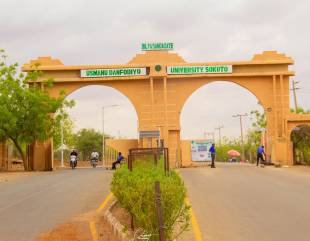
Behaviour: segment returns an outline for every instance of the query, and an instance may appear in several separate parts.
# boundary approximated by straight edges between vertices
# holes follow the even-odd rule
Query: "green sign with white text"
[[[165,42],[159,42],[155,43],[142,43],[141,46],[141,50],[144,51],[150,51],[167,50],[173,50],[173,43]]]
[[[201,74],[219,74],[232,73],[232,65],[212,65],[208,66],[168,66],[167,69],[167,74],[172,75],[182,75]]]
[[[117,68],[113,69],[95,69],[81,70],[81,77],[83,78],[87,78],[106,77],[113,77],[132,76],[142,76],[146,75],[146,68]]]

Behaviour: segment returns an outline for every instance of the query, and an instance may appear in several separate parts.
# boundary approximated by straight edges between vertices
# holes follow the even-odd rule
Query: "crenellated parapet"
[[[280,61],[287,62],[289,64],[293,64],[294,62],[292,58],[285,55],[286,54],[279,53],[276,51],[264,51],[263,53],[259,54],[255,54],[252,59],[252,61]]]
[[[29,63],[27,63],[22,66],[22,70],[24,71],[31,70],[35,67],[41,67],[46,66],[50,67],[55,66],[63,66],[64,64],[58,59],[53,59],[49,56],[45,56],[47,57],[38,57],[38,58],[34,60],[30,60]]]

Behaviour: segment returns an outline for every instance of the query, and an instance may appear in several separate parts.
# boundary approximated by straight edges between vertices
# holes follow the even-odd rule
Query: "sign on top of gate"
[[[173,43],[169,42],[157,42],[153,43],[142,43],[141,46],[141,50],[144,51],[151,51],[168,50],[173,50],[173,45],[174,47]]]
[[[168,66],[167,69],[167,74],[172,75],[177,75],[196,74],[209,74],[232,73],[232,65],[219,65],[211,66],[204,65],[206,66]]]
[[[114,69],[95,69],[81,70],[81,77],[83,78],[87,78],[106,77],[113,77],[132,76],[140,76],[147,75],[147,73],[146,68],[116,68]]]

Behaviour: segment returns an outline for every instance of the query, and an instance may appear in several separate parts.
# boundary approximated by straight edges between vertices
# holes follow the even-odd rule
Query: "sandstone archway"
[[[135,107],[138,115],[140,136],[139,143],[141,147],[148,145],[156,145],[157,136],[152,136],[155,132],[159,133],[169,151],[170,161],[173,167],[180,158],[180,115],[183,105],[192,93],[203,85],[217,80],[233,82],[247,89],[257,97],[267,112],[268,128],[267,134],[271,144],[271,158],[274,163],[285,164],[292,164],[289,133],[290,123],[295,121],[296,117],[289,112],[289,77],[295,75],[289,68],[294,62],[291,58],[273,51],[268,51],[255,55],[250,61],[188,63],[178,55],[167,50],[153,50],[137,55],[127,64],[119,65],[96,65],[70,66],[64,65],[61,61],[46,57],[31,61],[23,66],[23,71],[31,71],[33,64],[39,63],[39,70],[43,71],[43,75],[39,82],[47,78],[54,78],[54,87],[50,92],[55,97],[60,89],[64,89],[69,93],[83,86],[91,84],[101,84],[115,88],[128,97]],[[310,122],[310,115],[303,115],[304,120]]]

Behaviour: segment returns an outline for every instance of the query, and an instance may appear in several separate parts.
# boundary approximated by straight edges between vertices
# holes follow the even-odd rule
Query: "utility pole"
[[[294,99],[295,109],[296,114],[298,109],[297,101],[296,90],[301,89],[295,86],[300,82],[298,82],[294,80],[292,82],[292,89],[291,89],[293,92]]]
[[[241,159],[244,160],[245,158],[244,142],[243,137],[243,128],[242,121],[242,117],[245,117],[249,115],[246,113],[244,114],[236,114],[231,117],[239,117],[240,124],[241,138],[241,144],[242,150]]]
[[[218,130],[219,136],[219,146],[221,146],[221,129],[225,127],[222,125],[219,126],[214,129],[217,130]]]

